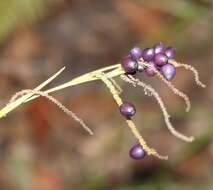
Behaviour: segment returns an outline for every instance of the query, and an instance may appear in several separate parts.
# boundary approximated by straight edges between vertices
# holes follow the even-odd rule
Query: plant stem
[[[100,78],[97,77],[97,73],[102,72],[109,72],[105,74],[109,77],[115,77],[125,73],[124,72],[119,63],[114,65],[110,66],[99,69],[82,75],[73,79],[72,80],[50,89],[49,89],[43,92],[47,94],[53,92],[72,86],[95,80],[99,80]],[[39,95],[35,95],[34,93],[29,93],[8,104],[3,108],[0,111],[0,118],[4,117],[5,116],[19,106],[24,103],[39,97]],[[65,68],[66,67],[64,67],[51,77],[47,80],[34,89],[36,92],[36,90],[39,91],[40,90],[48,84],[60,74]]]
[[[24,102],[29,98],[32,96],[33,96],[34,93],[30,93],[28,94],[27,94],[21,97],[15,101],[10,103],[4,107],[4,108],[0,110],[0,118],[1,118],[7,115],[7,113],[11,112],[14,109]],[[40,90],[48,84],[60,74],[61,74],[61,72],[66,68],[64,67],[61,69],[51,77],[42,83],[33,90],[39,91]]]

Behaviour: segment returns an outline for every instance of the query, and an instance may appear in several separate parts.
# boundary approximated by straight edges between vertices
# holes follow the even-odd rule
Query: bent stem
[[[23,103],[29,98],[35,94],[32,92],[30,93],[29,93],[21,97],[15,101],[13,102],[11,102],[2,109],[0,111],[0,118],[4,117],[10,112]],[[40,90],[48,84],[60,74],[62,73],[65,68],[64,66],[62,69],[61,69],[51,77],[42,83],[33,90],[38,91]]]
[[[22,104],[29,101],[34,99],[40,96],[44,96],[54,103],[66,113],[71,116],[77,121],[92,135],[92,131],[85,125],[83,121],[54,98],[48,94],[63,89],[73,86],[96,80],[101,80],[107,86],[119,107],[123,102],[119,95],[122,90],[118,84],[113,79],[113,77],[122,76],[125,72],[120,64],[116,64],[111,66],[105,67],[85,74],[75,78],[63,84],[47,90],[45,91],[41,91],[42,87],[43,88],[59,75],[65,68],[65,67],[60,70],[55,74],[44,82],[32,90],[28,90],[22,91],[14,95],[9,103],[5,107],[0,110],[0,118],[6,115]],[[172,134],[181,139],[190,142],[193,140],[193,137],[188,137],[176,131],[171,124],[169,120],[169,116],[163,102],[161,98],[155,90],[150,86],[138,80],[131,76],[128,77],[124,80],[132,84],[134,86],[138,85],[143,87],[151,93],[156,99],[159,104],[164,116],[165,121],[169,130],[170,130]],[[147,153],[148,155],[152,155],[157,157],[161,159],[168,159],[168,156],[162,156],[158,154],[156,150],[149,147],[137,129],[136,125],[134,123],[131,119],[127,119],[126,121],[130,129],[135,137],[139,142]],[[190,110],[190,102],[188,96],[179,90],[174,87],[171,82],[167,81],[161,74],[160,72],[156,70],[157,76],[177,95],[183,98],[187,106],[186,111]],[[175,65],[175,67],[183,67],[188,70],[191,70],[194,74],[195,79],[196,83],[202,87],[205,87],[205,85],[199,81],[198,72],[192,66],[178,63],[171,59],[171,63]],[[149,67],[150,65],[142,60],[138,63],[144,67]]]
[[[172,90],[174,94],[178,95],[178,96],[183,98],[185,102],[186,106],[186,112],[190,112],[189,111],[191,107],[191,105],[189,97],[184,93],[178,89],[176,88],[175,87],[171,82],[166,80],[160,73],[159,71],[156,71],[158,77]]]
[[[203,88],[204,88],[207,86],[200,81],[198,72],[195,68],[190,65],[186,64],[184,64],[177,62],[174,60],[170,60],[170,63],[174,65],[176,66],[174,67],[183,67],[187,70],[189,70],[193,72],[195,81],[197,85]]]
[[[101,78],[97,78],[97,76],[95,76],[96,73],[101,72],[108,71],[107,76],[110,77],[114,77],[124,73],[124,70],[122,69],[120,64],[117,64],[110,66],[96,70],[86,74],[80,76],[75,78],[70,81],[63,84],[50,89],[42,92],[47,94],[51,92],[53,92],[72,86],[95,80],[99,80]],[[6,105],[5,107],[0,110],[0,118],[4,117],[5,116],[19,106],[24,103],[39,97],[39,95],[31,92]],[[48,84],[60,74],[65,68],[66,67],[64,67],[47,80],[34,89],[32,90],[39,91]]]
[[[116,64],[116,65],[111,66],[96,70],[86,74],[82,75],[71,80],[63,84],[47,90],[43,92],[48,93],[50,93],[58,91],[69,87],[81,84],[92,81],[96,80],[100,80],[100,77],[97,77],[97,73],[105,71],[113,70],[107,73],[106,72],[107,77],[111,77],[110,78],[118,76],[125,73],[123,69],[122,69],[120,64]],[[37,98],[38,96],[34,95],[36,96],[34,96],[29,99],[25,101],[28,101]]]
[[[139,142],[148,155],[152,155],[158,157],[156,158],[167,160],[168,158],[168,156],[163,156],[157,153],[158,152],[154,149],[149,147],[144,139],[137,129],[136,125],[134,123],[131,119],[127,119],[126,121],[128,125],[136,139],[138,139]],[[119,92],[117,91],[115,86],[113,84],[109,79],[106,74],[102,73],[99,73],[98,75],[108,88],[110,91],[114,99],[118,105],[119,107],[123,102],[120,96],[119,97]]]
[[[16,93],[11,99],[10,101],[15,101],[19,96],[23,96],[23,95],[31,93],[36,94],[38,95],[46,98],[57,106],[65,113],[69,116],[73,118],[76,121],[91,135],[93,135],[93,131],[85,124],[83,120],[78,117],[74,112],[65,107],[65,106],[52,96],[49,95],[41,91],[35,90],[26,89]]]
[[[190,112],[189,111],[191,107],[191,104],[188,96],[178,89],[176,88],[175,87],[171,82],[165,79],[162,75],[157,69],[153,68],[154,69],[157,76],[159,78],[166,84],[169,88],[170,89],[174,92],[173,93],[184,99],[186,106],[186,112]],[[140,62],[138,63],[144,66],[149,67],[150,65],[148,63],[144,62]]]
[[[142,87],[146,90],[150,91],[151,95],[153,95],[159,105],[164,117],[165,122],[168,129],[174,136],[184,141],[188,142],[192,142],[194,139],[194,137],[188,137],[182,134],[175,129],[172,125],[169,118],[171,118],[170,117],[165,106],[163,101],[159,94],[158,94],[154,88],[149,85],[146,84],[142,81],[133,77],[128,75],[128,77],[124,75],[121,75],[121,79],[129,83],[135,87],[137,85]]]

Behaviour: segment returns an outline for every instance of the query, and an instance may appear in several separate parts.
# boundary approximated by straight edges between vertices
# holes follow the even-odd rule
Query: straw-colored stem
[[[29,98],[35,94],[33,93],[29,93],[21,97],[15,101],[10,103],[4,107],[4,108],[0,110],[0,118],[4,117],[5,116],[10,112],[20,105],[24,102]],[[61,69],[55,74],[47,80],[38,86],[33,90],[35,90],[39,91],[40,90],[48,84],[60,74],[65,68],[64,66],[62,69]]]
[[[20,96],[24,96],[23,95],[31,93],[36,94],[38,95],[46,98],[56,105],[65,113],[69,116],[73,118],[76,121],[91,135],[93,135],[93,131],[85,124],[83,120],[79,118],[76,114],[67,108],[60,102],[52,96],[49,95],[41,91],[35,90],[25,89],[27,90],[23,90],[16,93],[11,99],[11,101],[13,101]]]
[[[43,92],[48,93],[50,93],[58,91],[66,88],[69,87],[82,84],[85,83],[96,80],[101,80],[99,79],[101,78],[97,77],[97,73],[102,72],[113,68],[115,69],[111,71],[107,73],[106,72],[107,77],[111,77],[110,78],[118,76],[125,73],[123,69],[121,68],[120,64],[116,64],[118,65],[114,65],[114,67],[111,66],[106,68],[97,70],[80,76],[73,79],[72,80],[50,89],[49,89]],[[27,100],[28,101],[37,98],[38,96],[35,95]]]
[[[53,92],[72,86],[95,80],[99,80],[100,78],[95,77],[95,74],[98,72],[104,72],[108,71],[107,76],[110,77],[114,77],[124,73],[123,69],[121,68],[120,64],[117,64],[110,66],[96,70],[86,74],[80,76],[75,78],[70,81],[63,84],[55,87],[45,91],[43,92],[47,94]],[[0,118],[4,117],[5,116],[10,112],[19,106],[23,103],[34,99],[40,96],[32,93],[29,93],[19,98],[13,102],[11,102],[3,108],[0,111]],[[50,78],[34,89],[35,90],[40,90],[49,83],[61,73],[65,68],[63,68]]]
[[[183,98],[185,102],[186,106],[186,112],[188,112],[190,110],[191,106],[191,104],[188,96],[178,89],[169,81],[165,79],[162,75],[157,69],[153,68],[155,71],[155,72],[158,77],[159,78],[172,90],[174,94],[178,95],[178,96]],[[147,67],[150,67],[149,63],[144,62],[140,62],[138,63]]]
[[[195,81],[197,85],[203,88],[204,88],[207,86],[201,82],[199,78],[199,74],[197,70],[193,67],[191,65],[185,64],[180,63],[175,61],[176,60],[170,60],[169,62],[174,65],[176,66],[174,67],[183,67],[187,70],[189,70],[193,72]]]
[[[127,119],[126,121],[128,125],[136,139],[138,139],[139,142],[144,149],[148,155],[152,155],[158,157],[160,159],[168,159],[168,156],[163,156],[159,154],[158,154],[156,150],[149,147],[146,142],[137,129],[135,124],[134,123],[131,119]],[[104,73],[101,73],[98,75],[105,84],[109,89],[114,99],[118,105],[119,107],[123,102],[118,92],[113,84]]]
[[[188,142],[192,142],[194,139],[194,137],[188,137],[184,135],[177,131],[176,130],[172,125],[169,118],[171,118],[170,117],[164,104],[161,97],[160,96],[152,86],[150,85],[145,84],[144,82],[138,79],[137,79],[130,75],[128,77],[124,75],[122,75],[121,78],[125,81],[133,85],[133,86],[137,85],[142,87],[147,90],[151,92],[151,95],[153,95],[157,101],[163,114],[166,125],[169,131],[176,137],[184,141]]]

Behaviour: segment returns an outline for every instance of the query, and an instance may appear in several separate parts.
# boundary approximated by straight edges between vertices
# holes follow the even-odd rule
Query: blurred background
[[[95,136],[89,136],[79,125],[55,106],[42,97],[17,108],[5,118],[0,120],[0,190],[100,190],[104,189],[123,190],[196,190],[200,189],[207,190],[213,189],[213,116],[213,0],[208,0],[106,0],[0,0],[0,106],[3,107],[14,93],[22,89],[33,88],[42,82],[62,67],[66,65],[66,71],[50,84],[49,88],[69,80],[74,77],[101,67],[117,63],[133,46],[140,45],[144,48],[152,46],[155,42],[162,42],[177,48],[177,60],[194,66],[200,73],[201,80],[208,85],[204,90],[196,86],[191,73],[179,68],[173,83],[190,96],[192,103],[192,108],[189,113],[185,113],[185,106],[182,100],[171,93],[163,83],[155,78],[142,77],[151,83],[161,95],[167,106],[172,118],[172,122],[177,129],[186,134],[195,136],[196,140],[190,144],[182,142],[170,134],[166,128],[162,115],[155,100],[144,95],[142,89],[133,89],[127,85],[117,80],[124,90],[123,97],[133,102],[137,109],[137,114],[134,120],[149,145],[155,148],[163,155],[169,155],[169,161],[162,161],[152,157],[147,157],[143,160],[137,161],[130,159],[128,153],[135,140],[119,113],[116,105],[109,92],[101,82],[97,81],[65,89],[52,95],[78,114],[95,132]]]

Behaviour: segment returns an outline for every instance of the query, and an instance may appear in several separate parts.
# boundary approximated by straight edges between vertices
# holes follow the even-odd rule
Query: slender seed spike
[[[175,86],[169,81],[165,79],[162,75],[157,69],[153,68],[155,71],[158,77],[166,84],[167,84],[168,87],[177,95],[183,98],[185,102],[186,106],[186,112],[190,112],[189,111],[191,107],[191,105],[189,97],[181,91],[179,89],[175,88]],[[149,64],[145,62],[140,62],[139,64],[145,65],[145,66],[149,67]]]
[[[197,85],[203,88],[204,88],[207,86],[200,81],[198,72],[193,66],[186,64],[179,63],[174,60],[169,60],[169,62],[173,64],[177,67],[183,67],[187,70],[189,70],[193,72],[195,81]]]
[[[194,139],[194,137],[188,137],[182,134],[175,130],[175,129],[172,125],[169,118],[171,118],[170,117],[164,104],[161,97],[159,95],[154,88],[149,85],[146,84],[140,80],[133,77],[134,76],[130,76],[126,77],[125,75],[122,75],[121,78],[125,81],[131,84],[137,85],[142,87],[147,90],[151,92],[151,93],[157,101],[163,114],[166,125],[168,129],[173,135],[182,140],[188,142],[192,142]]]
[[[17,100],[13,102],[8,103],[5,107],[0,110],[0,118],[3,117],[7,116],[6,115],[17,107],[19,106],[27,100],[33,96],[33,93],[28,93],[30,94],[26,94],[26,95],[21,97]],[[34,90],[38,90],[38,91],[40,90],[48,84],[59,75],[62,73],[65,68],[64,66],[63,68],[59,70],[59,71],[49,78],[34,89]]]
[[[108,66],[85,74],[75,78],[67,82],[53,88],[42,91],[40,90],[44,87],[60,74],[64,69],[64,67],[54,75],[34,89],[32,90],[24,90],[15,94],[11,99],[8,105],[0,110],[0,118],[4,116],[8,113],[12,111],[17,107],[24,103],[34,99],[40,96],[44,96],[54,103],[61,109],[66,113],[71,116],[77,121],[91,134],[94,133],[86,126],[82,120],[77,117],[74,113],[69,110],[54,98],[48,94],[51,92],[54,92],[65,88],[95,80],[102,80],[109,89],[113,96],[117,104],[120,106],[123,102],[119,95],[122,91],[119,85],[114,81],[113,77],[120,76],[124,81],[128,81],[130,83],[134,86],[138,85],[144,87],[145,91],[149,94],[154,96],[158,102],[162,111],[163,111],[165,121],[169,130],[170,130],[172,134],[183,140],[191,142],[193,139],[193,137],[188,137],[176,131],[171,124],[169,120],[169,116],[163,102],[161,98],[158,94],[151,86],[147,85],[141,81],[139,81],[133,77],[124,75],[126,72],[124,68],[121,64],[117,64]],[[128,118],[126,121],[129,127],[134,135],[138,140],[140,144],[144,149],[147,155],[152,155],[157,157],[161,159],[168,159],[168,157],[159,155],[156,150],[153,149],[148,146],[143,138],[140,134],[132,120]],[[181,97],[185,100],[187,107],[187,112],[190,108],[190,102],[188,97],[182,92],[174,87],[170,82],[166,80],[156,68],[157,75],[162,81],[166,83],[173,92]],[[199,76],[196,69],[190,65],[178,63],[170,58],[168,62],[172,64],[176,67],[183,67],[188,70],[192,71],[194,74],[195,80],[198,85],[204,88],[206,86],[199,80]],[[148,63],[141,58],[137,63],[141,66],[140,71],[149,67]]]
[[[168,160],[168,156],[162,156],[159,154],[158,154],[156,150],[149,147],[146,143],[146,142],[138,131],[133,121],[129,119],[126,120],[126,121],[128,125],[136,139],[138,139],[139,142],[144,149],[148,155],[152,155],[158,157],[160,159]],[[106,74],[102,73],[97,74],[97,77],[100,77],[101,79],[109,89],[114,99],[118,105],[118,106],[122,105],[123,102],[118,92],[112,83],[108,78]]]
[[[191,105],[189,97],[181,91],[179,89],[175,88],[175,87],[171,82],[166,80],[157,70],[156,72],[158,77],[165,83],[166,83],[169,88],[177,95],[183,98],[185,102],[186,106],[186,112],[190,112],[189,111],[191,107]]]
[[[93,131],[84,123],[82,119],[81,119],[73,112],[67,108],[61,103],[52,96],[48,95],[48,94],[41,91],[27,89],[16,93],[11,99],[11,100],[15,101],[19,96],[23,96],[23,95],[31,93],[36,94],[42,96],[46,98],[55,104],[64,112],[68,115],[72,117],[75,121],[79,122],[82,127],[91,135],[93,135]]]

